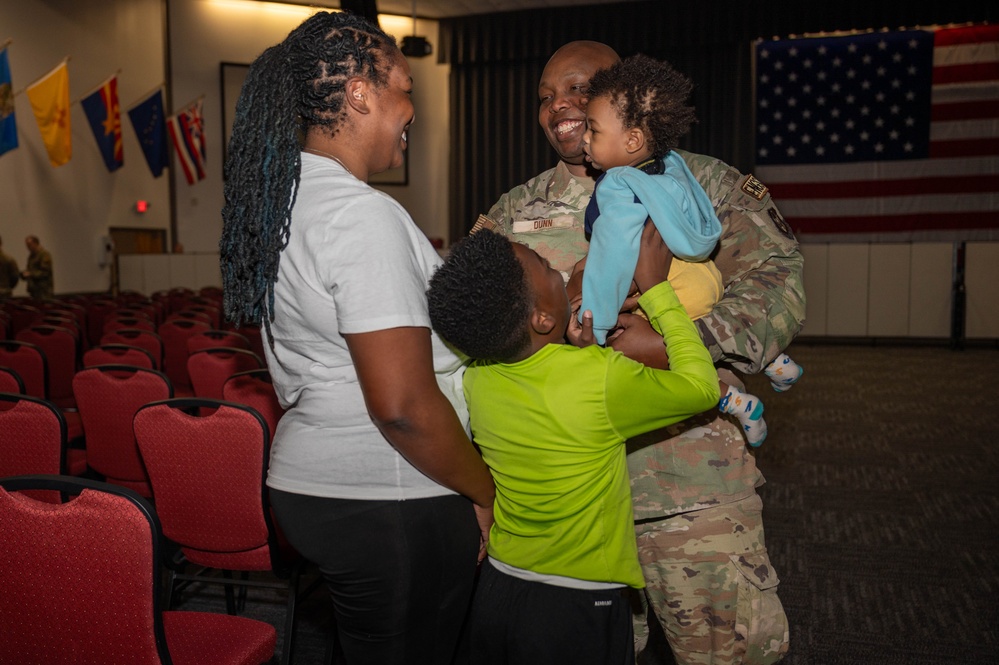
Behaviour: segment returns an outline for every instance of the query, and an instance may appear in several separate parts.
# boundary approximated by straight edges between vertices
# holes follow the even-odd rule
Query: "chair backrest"
[[[158,333],[146,330],[132,328],[134,329],[119,329],[103,334],[99,341],[100,345],[109,344],[121,344],[139,347],[147,351],[153,359],[153,369],[163,369],[164,342]]]
[[[107,316],[118,308],[118,304],[114,300],[106,299],[96,299],[86,303],[87,321],[87,334],[90,344],[94,345],[98,344],[103,333],[104,321]]]
[[[20,394],[25,394],[25,388],[24,383],[17,371],[12,368],[4,366],[0,366],[0,392]]]
[[[267,369],[254,369],[233,374],[223,385],[223,400],[249,406],[258,412],[264,419],[268,427],[269,438],[273,439],[280,419],[285,411],[278,399],[274,389],[270,373]]]
[[[122,662],[139,665],[171,663],[160,608],[159,522],[149,503],[129,490],[96,481],[61,477],[26,476],[0,479],[0,598],[0,626],[8,627],[0,641],[0,663],[44,663],[54,665],[85,665]],[[59,505],[38,502],[24,493],[28,490],[66,493],[71,499]]]
[[[41,313],[39,308],[24,302],[10,302],[5,306],[12,319],[11,334],[15,334],[20,330],[30,326],[37,320]]]
[[[248,350],[252,350],[249,340],[245,336],[233,331],[214,329],[213,330],[203,331],[190,336],[187,340],[188,355],[204,349],[215,348],[236,348]]]
[[[177,319],[168,319],[159,326],[157,331],[163,342],[164,354],[162,367],[176,388],[189,388],[191,384],[187,368],[187,338],[195,333],[210,330],[210,325],[202,321],[181,318]]]
[[[253,352],[245,349],[221,347],[202,349],[191,354],[187,361],[187,367],[194,393],[198,397],[217,399],[223,399],[223,384],[234,374],[247,370],[264,368],[263,361]]]
[[[0,477],[30,474],[65,474],[67,469],[66,458],[67,427],[61,411],[48,401],[27,395],[0,393],[0,449]],[[35,496],[42,501],[57,502],[59,496],[49,493]]]
[[[8,339],[11,331],[12,321],[10,314],[4,309],[0,308],[0,340]]]
[[[102,331],[102,335],[115,330],[124,329],[142,329],[155,332],[156,326],[153,321],[143,314],[139,313],[134,313],[138,315],[127,315],[116,311],[105,317]]]
[[[48,376],[46,353],[33,344],[15,340],[0,340],[0,365],[12,368],[16,371],[23,381],[25,394],[43,399],[48,395],[47,384]]]
[[[210,329],[214,328],[214,323],[212,317],[207,313],[200,311],[196,311],[190,308],[186,308],[181,310],[175,311],[170,314],[166,317],[166,320],[179,319],[187,319],[201,321],[208,324]]]
[[[74,378],[73,385],[79,412],[87,438],[87,464],[109,482],[127,487],[144,496],[152,496],[148,477],[136,444],[132,423],[135,413],[146,404],[173,398],[173,389],[166,375],[155,370],[125,365],[102,365],[80,370]]]
[[[188,560],[197,565],[234,570],[273,570],[282,565],[264,484],[269,448],[266,426],[261,416],[249,407],[219,400],[177,398],[145,405],[136,414],[132,425],[156,500],[156,508],[162,522],[164,535],[178,544]]]
[[[145,349],[136,346],[124,344],[101,344],[83,352],[83,368],[93,367],[98,365],[113,364],[127,365],[151,369],[156,369],[152,355]]]
[[[78,351],[76,336],[68,329],[56,326],[36,325],[17,332],[15,340],[32,343],[45,353],[47,364],[47,398],[62,406],[71,406],[71,403],[63,403],[73,398],[72,379],[77,369]]]

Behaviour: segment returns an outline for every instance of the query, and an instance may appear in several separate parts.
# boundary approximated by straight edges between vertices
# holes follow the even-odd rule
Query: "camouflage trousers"
[[[777,594],[778,578],[770,563],[764,541],[761,498],[755,494],[733,503],[690,512],[636,526],[638,549],[646,583],[641,605],[634,618],[636,654],[640,654],[648,642],[649,632],[647,612],[651,608],[664,631],[678,665],[766,665],[781,660],[788,650],[789,636],[787,618]]]

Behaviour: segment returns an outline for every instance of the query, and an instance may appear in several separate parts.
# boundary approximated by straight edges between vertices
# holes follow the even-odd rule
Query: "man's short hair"
[[[678,145],[680,139],[689,132],[691,126],[696,120],[695,109],[687,104],[692,90],[692,82],[667,62],[639,54],[624,59],[609,68],[598,71],[591,80],[588,91],[589,99],[608,96],[625,127],[639,127],[644,131],[653,155],[662,158]]]
[[[472,359],[504,362],[512,360],[531,343],[528,327],[533,298],[524,270],[508,238],[487,230],[481,230],[455,244],[447,257],[431,279],[428,295],[430,317],[433,327],[444,340]]]

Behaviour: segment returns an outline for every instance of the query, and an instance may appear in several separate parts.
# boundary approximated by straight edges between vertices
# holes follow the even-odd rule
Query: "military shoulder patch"
[[[492,219],[484,215],[480,214],[476,222],[470,230],[469,235],[473,234],[480,230],[485,229],[492,231],[496,231],[500,226]]]
[[[760,201],[766,196],[768,189],[764,184],[752,175],[749,175],[741,187],[742,191]]]
[[[771,205],[767,210],[769,215],[775,226],[784,236],[792,240],[796,239],[790,226],[775,207]]]

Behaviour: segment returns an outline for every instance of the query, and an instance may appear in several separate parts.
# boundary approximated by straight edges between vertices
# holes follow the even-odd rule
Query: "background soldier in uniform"
[[[755,489],[764,482],[737,424],[713,411],[631,442],[628,459],[639,553],[647,585],[645,598],[663,628],[678,664],[774,663],[782,658],[788,649],[788,621],[776,593],[778,580],[766,551],[762,521],[762,503]],[[698,329],[716,364],[752,374],[759,371],[791,343],[804,321],[803,260],[796,241],[761,182],[714,158],[678,151],[706,192],[723,226],[715,261],[726,286],[725,294],[710,313],[697,322]],[[533,248],[569,279],[577,262],[585,256],[584,213],[597,175],[584,160],[582,146],[585,123],[586,87],[593,74],[620,59],[610,47],[596,42],[572,42],[557,50],[545,68],[539,87],[539,122],[560,158],[557,165],[502,196],[477,227],[489,227]],[[641,316],[624,314],[621,320],[623,331],[609,344],[628,355],[654,367],[666,364],[662,340]],[[645,616],[636,617],[636,652],[642,652],[649,638]],[[550,219],[554,222],[535,231],[535,220]],[[725,379],[734,386],[742,383],[730,372]]]
[[[25,242],[29,255],[25,269],[20,276],[26,281],[29,294],[34,300],[47,300],[53,298],[53,268],[51,254],[40,243],[39,239],[35,236],[27,236]]]

